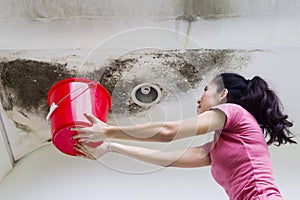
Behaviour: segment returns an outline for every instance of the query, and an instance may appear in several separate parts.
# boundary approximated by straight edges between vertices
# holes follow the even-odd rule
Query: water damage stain
[[[19,59],[7,62],[0,62],[0,99],[4,111],[12,111],[14,110],[26,118],[29,118],[27,113],[33,113],[38,116],[45,117],[48,111],[47,100],[47,93],[51,86],[56,82],[63,79],[76,76],[77,72],[75,71],[71,71],[66,68],[66,64],[55,64],[31,60]],[[15,127],[27,133],[30,132],[34,132],[33,129],[20,121],[13,120]]]
[[[108,65],[100,68],[100,69],[94,71],[94,72],[87,74],[88,78],[96,81],[103,85],[110,93],[112,93],[118,82],[122,77],[124,72],[129,71],[134,65],[139,60],[131,58],[126,58],[124,59],[115,59],[111,61],[110,61]]]
[[[66,69],[66,64],[63,65],[59,64],[53,64],[49,63],[30,60],[14,60],[16,61],[4,62],[0,62],[0,77],[1,81],[4,91],[10,99],[9,105],[10,105],[7,109],[11,110],[13,104],[23,108],[27,111],[31,111],[42,106],[44,109],[46,101],[47,92],[54,83],[60,80],[70,77],[76,76],[76,71],[70,71]],[[3,93],[2,96],[3,99]]]

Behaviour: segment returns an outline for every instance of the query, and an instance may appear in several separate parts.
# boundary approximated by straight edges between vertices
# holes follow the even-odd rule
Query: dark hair
[[[261,127],[265,137],[269,137],[267,144],[270,145],[273,143],[278,146],[282,144],[291,143],[298,143],[292,139],[295,136],[289,131],[289,127],[293,127],[293,123],[287,120],[288,116],[283,114],[282,111],[283,107],[278,97],[269,87],[266,81],[256,75],[252,80],[246,80],[244,77],[234,73],[221,73],[214,78],[214,81],[217,83],[219,91],[225,88],[228,90],[227,101],[229,103],[234,103],[239,105],[244,108],[254,116]]]

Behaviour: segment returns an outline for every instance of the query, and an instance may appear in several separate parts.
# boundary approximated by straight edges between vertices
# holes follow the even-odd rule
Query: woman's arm
[[[226,117],[224,113],[218,110],[209,110],[195,117],[187,119],[171,122],[160,122],[150,123],[132,126],[111,126],[106,124],[102,122],[93,115],[86,115],[86,117],[94,124],[90,127],[80,128],[74,128],[73,130],[85,132],[85,134],[80,134],[74,137],[75,139],[79,139],[80,142],[93,142],[98,141],[105,138],[131,140],[144,141],[167,142],[174,140],[198,135],[213,131],[219,129],[223,128],[225,123]]]
[[[116,143],[111,143],[111,150],[118,153],[140,160],[149,163],[161,166],[168,167],[177,167],[188,168],[205,166],[210,165],[211,161],[209,156],[201,147],[197,147],[191,148],[184,150],[179,150],[168,152],[161,151],[145,148],[125,145]]]
[[[97,148],[92,148],[85,145],[77,145],[76,150],[82,154],[83,154],[85,158],[95,159],[99,158],[105,154],[110,151],[121,154],[149,163],[165,167],[177,167],[188,168],[206,166],[210,165],[211,161],[209,155],[200,147],[196,147],[185,149],[167,152],[146,148],[134,146],[130,146],[117,143],[112,143],[106,142]]]
[[[103,129],[103,133],[107,138],[124,139],[130,139],[144,141],[169,142],[175,140],[184,138],[204,134],[216,130],[223,128],[225,123],[226,117],[224,113],[218,110],[209,110],[195,117],[177,121],[171,122],[162,122],[145,124],[133,126],[123,126],[119,127],[115,126],[108,126]]]

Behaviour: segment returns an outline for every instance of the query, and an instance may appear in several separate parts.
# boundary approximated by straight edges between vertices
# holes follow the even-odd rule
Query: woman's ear
[[[221,94],[220,98],[222,102],[227,102],[227,99],[228,91],[225,87],[221,92]]]

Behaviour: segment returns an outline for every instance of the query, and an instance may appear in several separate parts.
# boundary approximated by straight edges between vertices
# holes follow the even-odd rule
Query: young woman
[[[111,126],[102,122],[91,114],[85,116],[94,124],[90,127],[72,129],[84,133],[73,137],[79,140],[76,149],[82,156],[92,159],[97,159],[110,151],[126,155],[149,163],[169,167],[198,167],[211,165],[211,171],[214,178],[225,190],[231,200],[276,200],[283,199],[273,180],[271,161],[267,145],[275,144],[279,146],[286,143],[297,143],[291,138],[293,137],[288,128],[293,125],[282,112],[281,105],[277,96],[263,79],[257,76],[250,81],[237,74],[231,73],[223,73],[216,76],[205,88],[204,93],[198,101],[198,115],[192,118],[170,122],[142,124],[142,125],[123,127]],[[158,142],[169,142],[179,139],[207,133],[215,130],[214,140],[199,147],[192,147],[183,151],[182,150],[167,152],[115,143],[111,143],[109,139],[119,139]],[[94,148],[84,145],[88,142],[96,142],[95,141],[106,140],[101,146]]]

